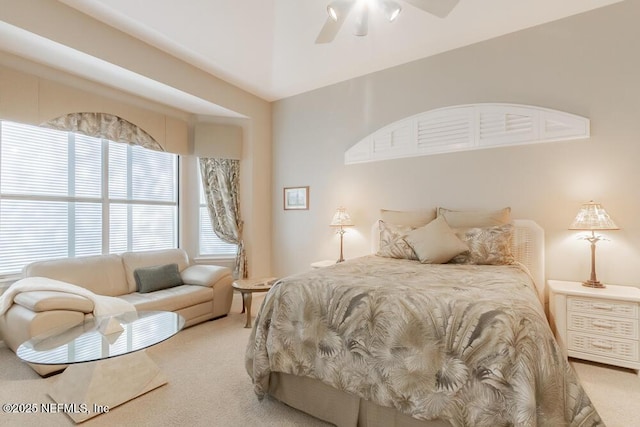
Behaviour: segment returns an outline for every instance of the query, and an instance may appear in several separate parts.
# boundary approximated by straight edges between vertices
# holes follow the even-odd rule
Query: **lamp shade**
[[[609,216],[605,209],[600,204],[593,201],[591,201],[582,205],[578,213],[569,228],[571,230],[618,230],[619,228]]]
[[[354,224],[349,214],[344,207],[337,208],[335,213],[329,226],[342,227],[349,226],[353,226]]]

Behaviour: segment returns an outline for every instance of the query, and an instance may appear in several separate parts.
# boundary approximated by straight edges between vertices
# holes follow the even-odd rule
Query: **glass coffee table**
[[[74,327],[52,331],[33,338],[18,346],[17,355],[28,363],[55,365],[69,365],[53,385],[49,395],[56,403],[72,403],[80,404],[66,414],[76,422],[82,422],[167,383],[167,379],[156,364],[147,354],[144,349],[168,339],[179,332],[184,326],[184,318],[177,313],[161,311],[141,311],[88,319]]]

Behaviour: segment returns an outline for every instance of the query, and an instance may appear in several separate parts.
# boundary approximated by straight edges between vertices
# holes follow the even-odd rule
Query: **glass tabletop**
[[[69,364],[94,361],[118,356],[137,351],[159,343],[173,336],[183,328],[185,320],[182,316],[174,312],[158,311],[139,311],[110,316],[96,317],[87,320],[76,326],[62,330],[55,330],[33,338],[20,345],[17,351],[17,355],[26,362],[41,364]]]

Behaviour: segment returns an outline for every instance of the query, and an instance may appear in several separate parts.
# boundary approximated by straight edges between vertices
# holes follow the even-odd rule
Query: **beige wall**
[[[174,116],[160,113],[150,108],[142,108],[128,103],[117,97],[118,93],[114,90],[113,97],[107,97],[85,90],[62,84],[21,71],[0,65],[0,119],[35,125],[39,125],[55,118],[77,112],[99,112],[113,114],[134,123],[150,135],[167,151],[181,155],[192,154],[189,145],[187,115],[176,110]],[[181,114],[184,118],[178,118]]]
[[[306,270],[311,261],[338,258],[338,240],[328,226],[335,208],[342,204],[348,208],[357,226],[345,235],[345,257],[367,254],[370,243],[370,229],[379,209],[414,209],[439,206],[463,209],[512,207],[514,217],[535,219],[545,230],[547,278],[579,280],[588,279],[590,263],[588,242],[576,239],[576,233],[567,229],[582,202],[594,199],[602,203],[622,229],[605,235],[612,240],[598,244],[598,277],[604,282],[637,285],[640,277],[640,199],[637,186],[640,182],[640,92],[638,42],[640,38],[640,0],[629,1],[348,81],[274,103],[273,226],[274,274],[281,275]],[[344,166],[344,151],[370,133],[401,118],[440,107],[479,102],[507,102],[547,107],[591,118],[591,139],[474,151]],[[310,211],[282,211],[282,187],[310,185]]]
[[[132,37],[87,16],[55,0],[44,0],[20,2],[0,0],[0,18],[6,23],[116,65],[166,85],[238,113],[248,118],[234,124],[242,127],[241,189],[241,206],[244,223],[244,237],[249,263],[249,272],[253,275],[269,275],[271,271],[271,184],[271,104]],[[71,85],[110,98],[115,96],[118,101],[134,105],[141,100],[122,101],[122,96],[117,91],[104,85],[97,88],[95,82],[81,82],[66,73],[41,66],[45,79]],[[189,121],[189,136],[193,138],[192,125],[198,121],[216,121],[216,117],[197,117],[182,111]],[[27,86],[11,89],[11,97],[31,94],[33,88]],[[198,178],[194,168],[182,174],[184,181],[194,184]],[[193,232],[182,232],[183,242],[189,249],[194,247]],[[10,54],[0,52],[0,64],[15,63]],[[187,165],[194,164],[193,159],[185,159]],[[186,193],[187,204],[193,197]],[[181,119],[168,112],[167,117]],[[162,110],[168,106],[155,106]],[[7,93],[3,90],[0,99]],[[189,149],[193,150],[192,141]],[[192,188],[197,196],[197,190]]]

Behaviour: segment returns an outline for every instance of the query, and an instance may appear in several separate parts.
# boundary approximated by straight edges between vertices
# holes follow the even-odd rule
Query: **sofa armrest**
[[[186,268],[180,273],[182,279],[185,284],[212,287],[220,280],[227,276],[231,276],[231,270],[227,267],[208,265],[191,265]]]
[[[31,291],[27,292],[22,292],[16,295],[13,302],[22,306],[34,312],[42,312],[56,310],[78,311],[86,314],[94,312],[94,303],[90,300],[81,296],[63,292],[55,291]]]

